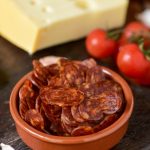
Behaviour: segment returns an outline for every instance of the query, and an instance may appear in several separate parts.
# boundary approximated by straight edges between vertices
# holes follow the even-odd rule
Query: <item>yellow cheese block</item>
[[[124,24],[125,20],[128,3],[128,0],[0,0],[0,35],[1,35],[8,40],[29,53],[32,54],[38,50],[48,47],[63,43],[81,38],[85,36],[92,30],[99,27],[105,29],[109,29],[122,26]]]

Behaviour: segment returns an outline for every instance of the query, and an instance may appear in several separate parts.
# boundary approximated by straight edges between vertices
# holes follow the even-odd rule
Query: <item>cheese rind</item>
[[[19,47],[25,50],[31,54],[38,50],[48,47],[74,40],[81,38],[85,36],[92,30],[99,27],[105,29],[110,29],[122,26],[124,24],[125,20],[128,3],[128,0],[67,0],[28,0],[24,1],[20,0],[0,0],[0,34],[13,43]]]

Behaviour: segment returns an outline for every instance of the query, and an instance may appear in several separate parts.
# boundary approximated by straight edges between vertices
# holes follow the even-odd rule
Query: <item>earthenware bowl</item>
[[[35,129],[31,126],[26,123],[20,116],[18,110],[18,103],[19,101],[18,96],[18,92],[21,86],[29,75],[31,74],[31,72],[26,75],[22,78],[19,81],[15,86],[11,94],[10,99],[10,111],[13,118],[15,122],[17,131],[22,140],[32,149],[35,150],[93,150],[91,149],[98,150],[107,150],[111,148],[117,144],[122,138],[126,132],[128,125],[129,119],[132,113],[134,104],[132,91],[131,90],[129,86],[123,78],[119,75],[113,71],[105,67],[102,67],[103,71],[104,72],[109,75],[122,86],[126,102],[126,106],[124,111],[120,118],[111,125],[108,127],[96,133],[90,135],[74,137],[66,137],[50,135],[41,132]]]

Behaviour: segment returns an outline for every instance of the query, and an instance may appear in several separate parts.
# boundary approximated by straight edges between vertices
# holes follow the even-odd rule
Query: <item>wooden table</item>
[[[13,45],[1,37],[0,38],[0,143],[3,142],[3,143],[12,145],[16,150],[27,150],[29,149],[22,141],[16,132],[14,123],[10,115],[9,108],[9,98],[12,88],[17,81],[25,74],[32,69],[32,64],[31,66],[32,59],[39,58],[43,56],[49,55],[53,55],[62,56],[74,59],[83,59],[89,57],[85,50],[84,39],[79,41],[73,42],[58,46],[46,49],[46,50],[39,52],[32,56],[30,56],[26,53]],[[135,105],[133,114],[130,121],[129,128],[125,136],[117,146],[112,149],[115,150],[150,150],[150,87],[143,87],[130,83],[129,83],[134,93],[135,101]],[[146,4],[150,2],[149,0],[143,1],[132,0],[129,7],[127,20],[130,21],[135,19],[135,15],[149,5]],[[117,70],[114,64],[110,59],[106,61],[97,62],[99,63],[108,66],[112,69],[117,71]]]

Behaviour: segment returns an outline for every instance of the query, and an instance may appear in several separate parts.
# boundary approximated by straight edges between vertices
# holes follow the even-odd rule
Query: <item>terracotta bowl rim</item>
[[[96,133],[91,134],[89,135],[74,137],[68,137],[49,135],[47,134],[39,131],[35,129],[31,126],[29,125],[21,118],[17,108],[17,103],[18,91],[20,87],[28,76],[32,73],[32,71],[23,76],[17,83],[14,87],[11,94],[10,99],[10,104],[9,102],[10,107],[10,111],[13,118],[15,122],[21,129],[26,131],[27,133],[36,138],[43,141],[48,142],[62,144],[74,144],[90,142],[106,137],[120,129],[129,119],[132,113],[134,104],[134,101],[132,92],[129,86],[125,80],[118,74],[110,69],[106,67],[102,66],[102,70],[107,74],[111,75],[114,80],[121,84],[126,100],[126,105],[125,109],[123,113],[118,120],[116,120],[113,124],[106,128]]]

